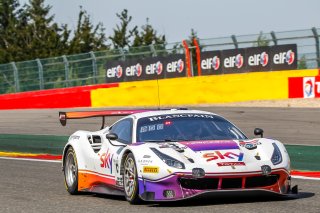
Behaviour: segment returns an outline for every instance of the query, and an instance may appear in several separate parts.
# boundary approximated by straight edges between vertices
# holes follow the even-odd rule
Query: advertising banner
[[[246,48],[246,65],[247,65],[246,69],[248,72],[257,71],[269,71],[271,68],[271,61],[269,57],[270,51],[270,47],[253,47],[251,48]]]
[[[230,73],[255,72],[263,71],[280,70],[292,70],[297,69],[297,44],[290,44],[288,45],[279,45],[267,47],[254,47],[238,49],[233,49],[218,51],[208,51],[200,53],[201,63],[201,70],[203,75],[227,74]]]
[[[297,69],[297,45],[295,44],[291,44],[287,45],[280,45],[272,46],[270,49],[270,59],[272,60],[271,65],[271,70],[292,70]]]
[[[222,64],[222,71],[224,74],[235,73],[239,73],[246,72],[246,62],[245,49],[231,49],[229,50],[224,50],[221,52]]]
[[[314,76],[316,77],[310,76],[312,77],[292,77],[288,79],[289,90],[288,93],[289,94],[289,98],[320,98],[320,76]]]
[[[200,56],[201,58],[201,67],[202,75],[211,75],[222,74],[221,55],[221,51],[208,51],[206,52],[202,52]]]
[[[177,54],[175,55],[171,55],[164,57],[150,57],[143,59],[130,59],[123,61],[109,61],[106,65],[106,83],[121,82],[136,81],[145,80],[160,79],[167,78],[186,77],[186,69],[185,56],[182,54]]]

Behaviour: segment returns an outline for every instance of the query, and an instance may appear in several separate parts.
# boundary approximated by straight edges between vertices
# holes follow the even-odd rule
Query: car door
[[[95,167],[97,171],[101,174],[106,175],[106,177],[110,176],[114,178],[116,175],[118,166],[117,163],[119,152],[123,147],[118,142],[122,143],[123,145],[127,144],[131,144],[132,140],[132,126],[133,122],[132,118],[127,118],[121,120],[117,122],[109,128],[109,133],[114,133],[118,135],[118,140],[109,142],[108,139],[104,138],[102,143],[101,150],[97,153],[97,157],[95,161]]]

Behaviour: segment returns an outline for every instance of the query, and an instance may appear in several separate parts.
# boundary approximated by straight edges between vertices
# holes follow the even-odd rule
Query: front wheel
[[[78,168],[76,156],[74,149],[71,147],[69,147],[67,151],[65,156],[63,166],[64,164],[64,169],[65,185],[68,192],[73,195],[76,194],[78,194]]]
[[[126,158],[124,164],[124,171],[123,178],[124,186],[125,196],[127,200],[131,204],[137,204],[141,202],[141,201],[138,194],[139,191],[138,182],[137,168],[136,166],[134,157],[132,153],[129,153]]]

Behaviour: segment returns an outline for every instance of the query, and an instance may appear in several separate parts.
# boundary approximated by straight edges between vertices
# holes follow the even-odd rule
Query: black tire
[[[124,164],[123,183],[124,190],[126,199],[130,204],[137,204],[141,203],[141,200],[139,196],[139,185],[138,180],[137,169],[134,157],[132,153],[129,153],[126,157]],[[129,173],[128,168],[127,170],[129,163],[133,170],[135,170],[131,173]],[[130,179],[133,178],[133,180]],[[132,188],[131,190],[129,189]]]
[[[66,152],[63,163],[63,168],[65,184],[66,189],[70,194],[74,195],[79,193],[78,190],[78,168],[76,154],[73,148],[73,147],[70,146]]]

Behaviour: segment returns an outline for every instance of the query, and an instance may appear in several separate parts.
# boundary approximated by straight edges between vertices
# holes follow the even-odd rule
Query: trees
[[[158,45],[162,45],[166,43],[165,35],[158,35],[157,31],[153,28],[149,22],[149,18],[146,19],[146,24],[141,27],[141,31],[139,32],[140,31],[136,28],[134,32],[134,38],[132,46],[135,47],[141,46]]]
[[[127,50],[132,47],[138,48],[137,47],[153,45],[162,45],[166,43],[165,35],[158,35],[157,31],[153,28],[149,22],[148,17],[146,20],[146,24],[142,26],[140,30],[139,30],[138,26],[134,26],[130,29],[130,23],[132,20],[132,16],[128,15],[128,10],[124,9],[120,14],[118,12],[116,15],[120,20],[120,24],[116,25],[116,28],[113,29],[113,35],[108,38],[112,41],[113,46],[115,49],[120,48]]]
[[[1,0],[0,5],[0,64],[15,61],[31,60],[38,58],[43,58],[59,56],[66,54],[74,54],[107,49],[106,41],[106,37],[104,33],[105,29],[101,23],[96,25],[92,24],[90,17],[84,9],[80,8],[78,24],[74,31],[74,35],[71,39],[72,32],[66,24],[58,25],[54,20],[54,15],[50,15],[51,6],[45,4],[45,0],[31,0],[26,4],[21,7],[18,0]]]
[[[266,36],[264,35],[262,31],[260,31],[260,33],[254,45],[255,46],[260,47],[265,46],[269,46],[269,42],[270,42]]]
[[[24,13],[22,9],[18,8],[20,7],[18,0],[2,0],[0,4],[0,63],[5,63],[13,60],[17,58],[20,59],[19,54],[21,50],[19,43],[20,43],[21,33],[21,26],[23,19],[20,20]]]
[[[83,10],[81,6],[78,18],[77,29],[75,30],[75,34],[71,41],[70,40],[70,45],[68,53],[69,54],[83,53],[92,51],[103,50],[108,49],[108,47],[105,43],[106,41],[106,37],[104,32],[105,28],[104,28],[102,23],[97,24],[99,25],[94,26],[91,22],[90,17],[85,10]]]
[[[125,9],[119,14],[118,12],[116,15],[120,20],[120,24],[116,25],[116,26],[113,30],[113,35],[108,38],[112,41],[114,48],[123,48],[121,49],[129,48],[131,45],[131,39],[134,34],[136,34],[137,26],[134,26],[132,30],[129,29],[129,25],[132,20],[132,16],[130,16],[128,15],[128,11],[129,10]]]

